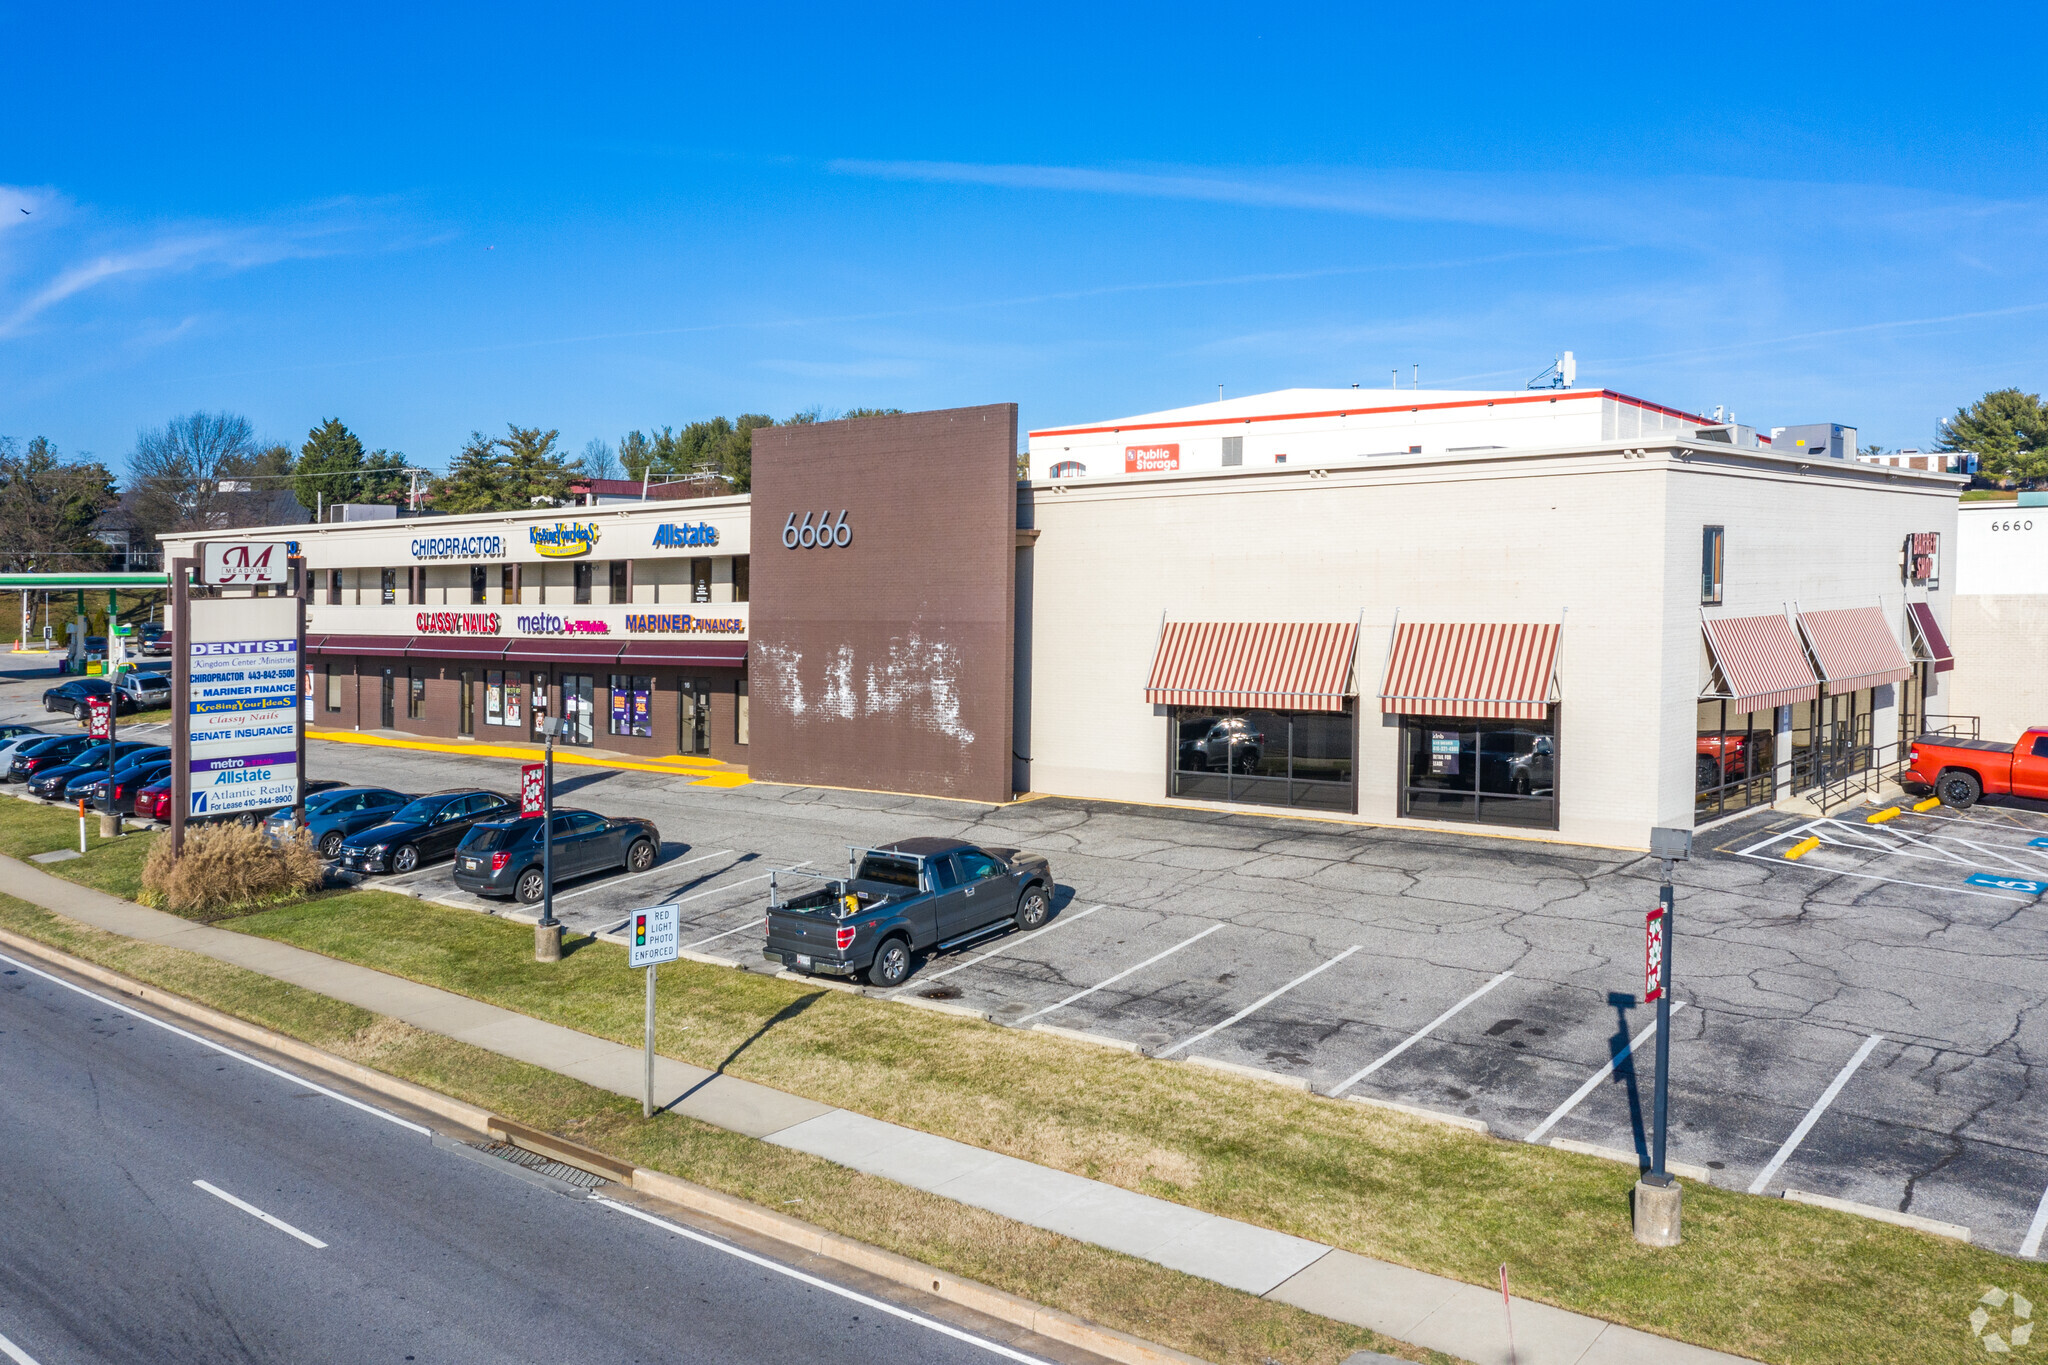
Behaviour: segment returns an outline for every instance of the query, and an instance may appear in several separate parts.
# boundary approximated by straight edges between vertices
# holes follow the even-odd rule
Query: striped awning
[[[1170,622],[1163,627],[1145,693],[1148,704],[1341,712],[1353,691],[1352,667],[1357,631],[1355,623],[1288,623]]]
[[[1546,719],[1551,704],[1557,701],[1557,658],[1562,628],[1558,624],[1510,623],[1399,623],[1380,696],[1383,713],[1516,719]]]
[[[1954,665],[1953,653],[1934,615],[1931,603],[1908,603],[1908,614],[1914,637],[1916,660],[1932,662],[1936,673],[1953,671]]]
[[[1900,680],[1912,672],[1892,629],[1877,606],[1798,613],[1799,625],[1831,695],[1837,695]]]
[[[1817,698],[1819,685],[1802,644],[1786,616],[1781,613],[1764,616],[1707,619],[1702,623],[1715,677],[1702,695],[1729,700],[1745,711],[1765,710]]]

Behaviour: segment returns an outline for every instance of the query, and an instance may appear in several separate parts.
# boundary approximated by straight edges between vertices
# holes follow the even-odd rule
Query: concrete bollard
[[[1633,1194],[1633,1228],[1635,1240],[1646,1246],[1667,1247],[1679,1245],[1681,1241],[1681,1219],[1682,1189],[1676,1181],[1662,1187],[1639,1179]]]
[[[551,925],[535,924],[535,954],[537,962],[546,963],[558,963],[561,959],[562,926],[558,923]]]
[[[122,821],[119,814],[101,811],[99,815],[99,833],[101,838],[111,838],[120,836],[122,832]]]

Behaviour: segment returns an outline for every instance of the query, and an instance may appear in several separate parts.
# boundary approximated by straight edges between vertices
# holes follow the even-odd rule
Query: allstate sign
[[[652,543],[655,548],[675,548],[708,547],[717,545],[719,537],[718,529],[710,524],[701,523],[680,525],[664,524],[657,528]]]

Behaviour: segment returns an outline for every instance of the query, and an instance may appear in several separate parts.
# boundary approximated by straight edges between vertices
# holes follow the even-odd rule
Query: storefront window
[[[385,568],[380,571],[380,604],[389,605],[396,603],[396,570],[392,568]]]
[[[474,672],[464,669],[459,673],[458,735],[473,736],[475,732],[474,713]]]
[[[488,596],[488,571],[485,565],[473,565],[470,569],[470,604],[486,604]]]
[[[1449,717],[1403,717],[1403,814],[1414,817],[1544,829],[1557,828],[1556,792],[1557,754],[1555,715],[1545,721],[1502,721]]]
[[[738,602],[750,601],[750,557],[742,555],[733,558],[733,601]]]
[[[560,679],[560,693],[564,734],[560,737],[567,743],[588,746],[594,743],[595,735],[594,677],[589,675],[563,674]]]
[[[537,740],[543,737],[542,725],[548,714],[548,673],[536,670],[532,675],[530,703],[532,735]]]
[[[502,670],[487,670],[485,676],[485,722],[490,725],[500,726],[506,723],[503,700],[504,692],[504,674]]]
[[[610,734],[651,737],[651,702],[655,680],[648,676],[610,675]]]
[[[325,705],[328,712],[338,712],[342,709],[343,687],[345,674],[337,668],[334,662],[330,660],[324,663],[325,677]]]
[[[1745,712],[1724,699],[1699,702],[1695,758],[1696,816],[1702,819],[1771,802],[1776,760],[1773,710]]]
[[[581,605],[591,604],[592,566],[587,560],[572,564],[573,603]]]
[[[407,715],[409,719],[419,720],[424,718],[427,692],[427,682],[424,669],[414,668],[409,670],[407,701]]]
[[[340,605],[343,601],[343,578],[342,571],[338,569],[332,569],[328,571],[327,600],[328,605]]]
[[[711,591],[711,571],[712,561],[708,558],[695,558],[690,561],[692,592],[691,599],[693,603],[708,603],[712,600]]]
[[[609,562],[609,600],[613,605],[630,602],[630,561],[616,560]]]
[[[1350,812],[1356,809],[1354,775],[1354,716],[1348,709],[1343,713],[1175,708],[1170,732],[1174,750],[1170,763],[1169,795],[1190,799],[1249,803]]]

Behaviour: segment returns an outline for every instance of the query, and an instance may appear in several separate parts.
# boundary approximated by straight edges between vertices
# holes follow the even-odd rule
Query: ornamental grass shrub
[[[320,887],[324,865],[303,830],[291,839],[274,842],[258,827],[222,824],[187,828],[183,856],[173,857],[168,836],[157,839],[143,867],[141,900],[145,904],[184,916],[215,916],[228,911],[290,899]]]

